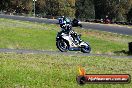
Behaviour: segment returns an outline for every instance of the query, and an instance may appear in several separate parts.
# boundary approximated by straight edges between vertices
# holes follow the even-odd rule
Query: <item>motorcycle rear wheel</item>
[[[68,50],[68,45],[66,41],[62,39],[60,41],[59,39],[56,43],[57,48],[62,52],[67,52]]]

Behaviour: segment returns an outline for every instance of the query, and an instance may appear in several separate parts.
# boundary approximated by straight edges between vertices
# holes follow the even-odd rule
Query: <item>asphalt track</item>
[[[97,30],[110,32],[119,34],[128,35],[132,35],[132,26],[130,27],[125,26],[113,25],[102,24],[90,23],[86,22],[82,22],[82,24],[83,28],[88,29]],[[20,16],[8,15],[0,14],[0,18],[5,18],[17,20],[28,21],[32,22],[45,23],[52,24],[56,24],[59,22],[57,20],[53,19],[40,18],[28,17]]]
[[[111,58],[119,58],[120,59],[122,58],[125,59],[123,58],[128,59],[132,59],[132,56],[116,56],[105,54],[91,54],[79,52],[75,52],[71,51],[67,52],[53,51],[38,50],[32,50],[18,49],[0,49],[0,53],[11,53],[24,54],[42,54],[55,55],[63,55],[68,56],[66,55],[71,56],[101,56]]]
[[[109,24],[111,25],[107,24],[102,24],[88,23],[83,23],[83,28],[88,29],[93,29],[103,31],[115,33],[119,34],[128,35],[132,36],[132,26],[130,27],[125,26],[115,25]]]

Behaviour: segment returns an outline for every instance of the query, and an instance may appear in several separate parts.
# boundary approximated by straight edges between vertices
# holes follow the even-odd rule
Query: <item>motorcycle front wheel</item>
[[[82,46],[81,51],[81,52],[86,53],[90,53],[91,49],[92,48],[88,45],[89,46]]]
[[[68,45],[66,41],[62,39],[61,40],[57,40],[56,45],[58,49],[62,52],[67,52],[68,50]]]

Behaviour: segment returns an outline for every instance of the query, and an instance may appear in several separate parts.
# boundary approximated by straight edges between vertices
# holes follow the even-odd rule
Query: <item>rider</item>
[[[59,23],[61,28],[65,28],[63,27],[67,24],[71,25],[71,23],[69,19],[64,16],[62,16],[61,18],[60,16]]]
[[[71,21],[67,18],[64,16],[63,17],[62,15],[61,20],[60,26],[62,31],[61,30],[60,34],[63,33],[71,35],[74,41],[79,40],[77,41],[81,41],[78,35],[77,36],[77,32],[76,34],[72,29]],[[60,22],[60,21],[59,20],[59,22]]]

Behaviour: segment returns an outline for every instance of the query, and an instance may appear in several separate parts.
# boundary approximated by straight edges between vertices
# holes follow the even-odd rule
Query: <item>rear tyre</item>
[[[67,40],[62,39],[61,40],[57,40],[56,45],[58,49],[62,52],[67,52],[68,50],[68,45],[66,41]]]

